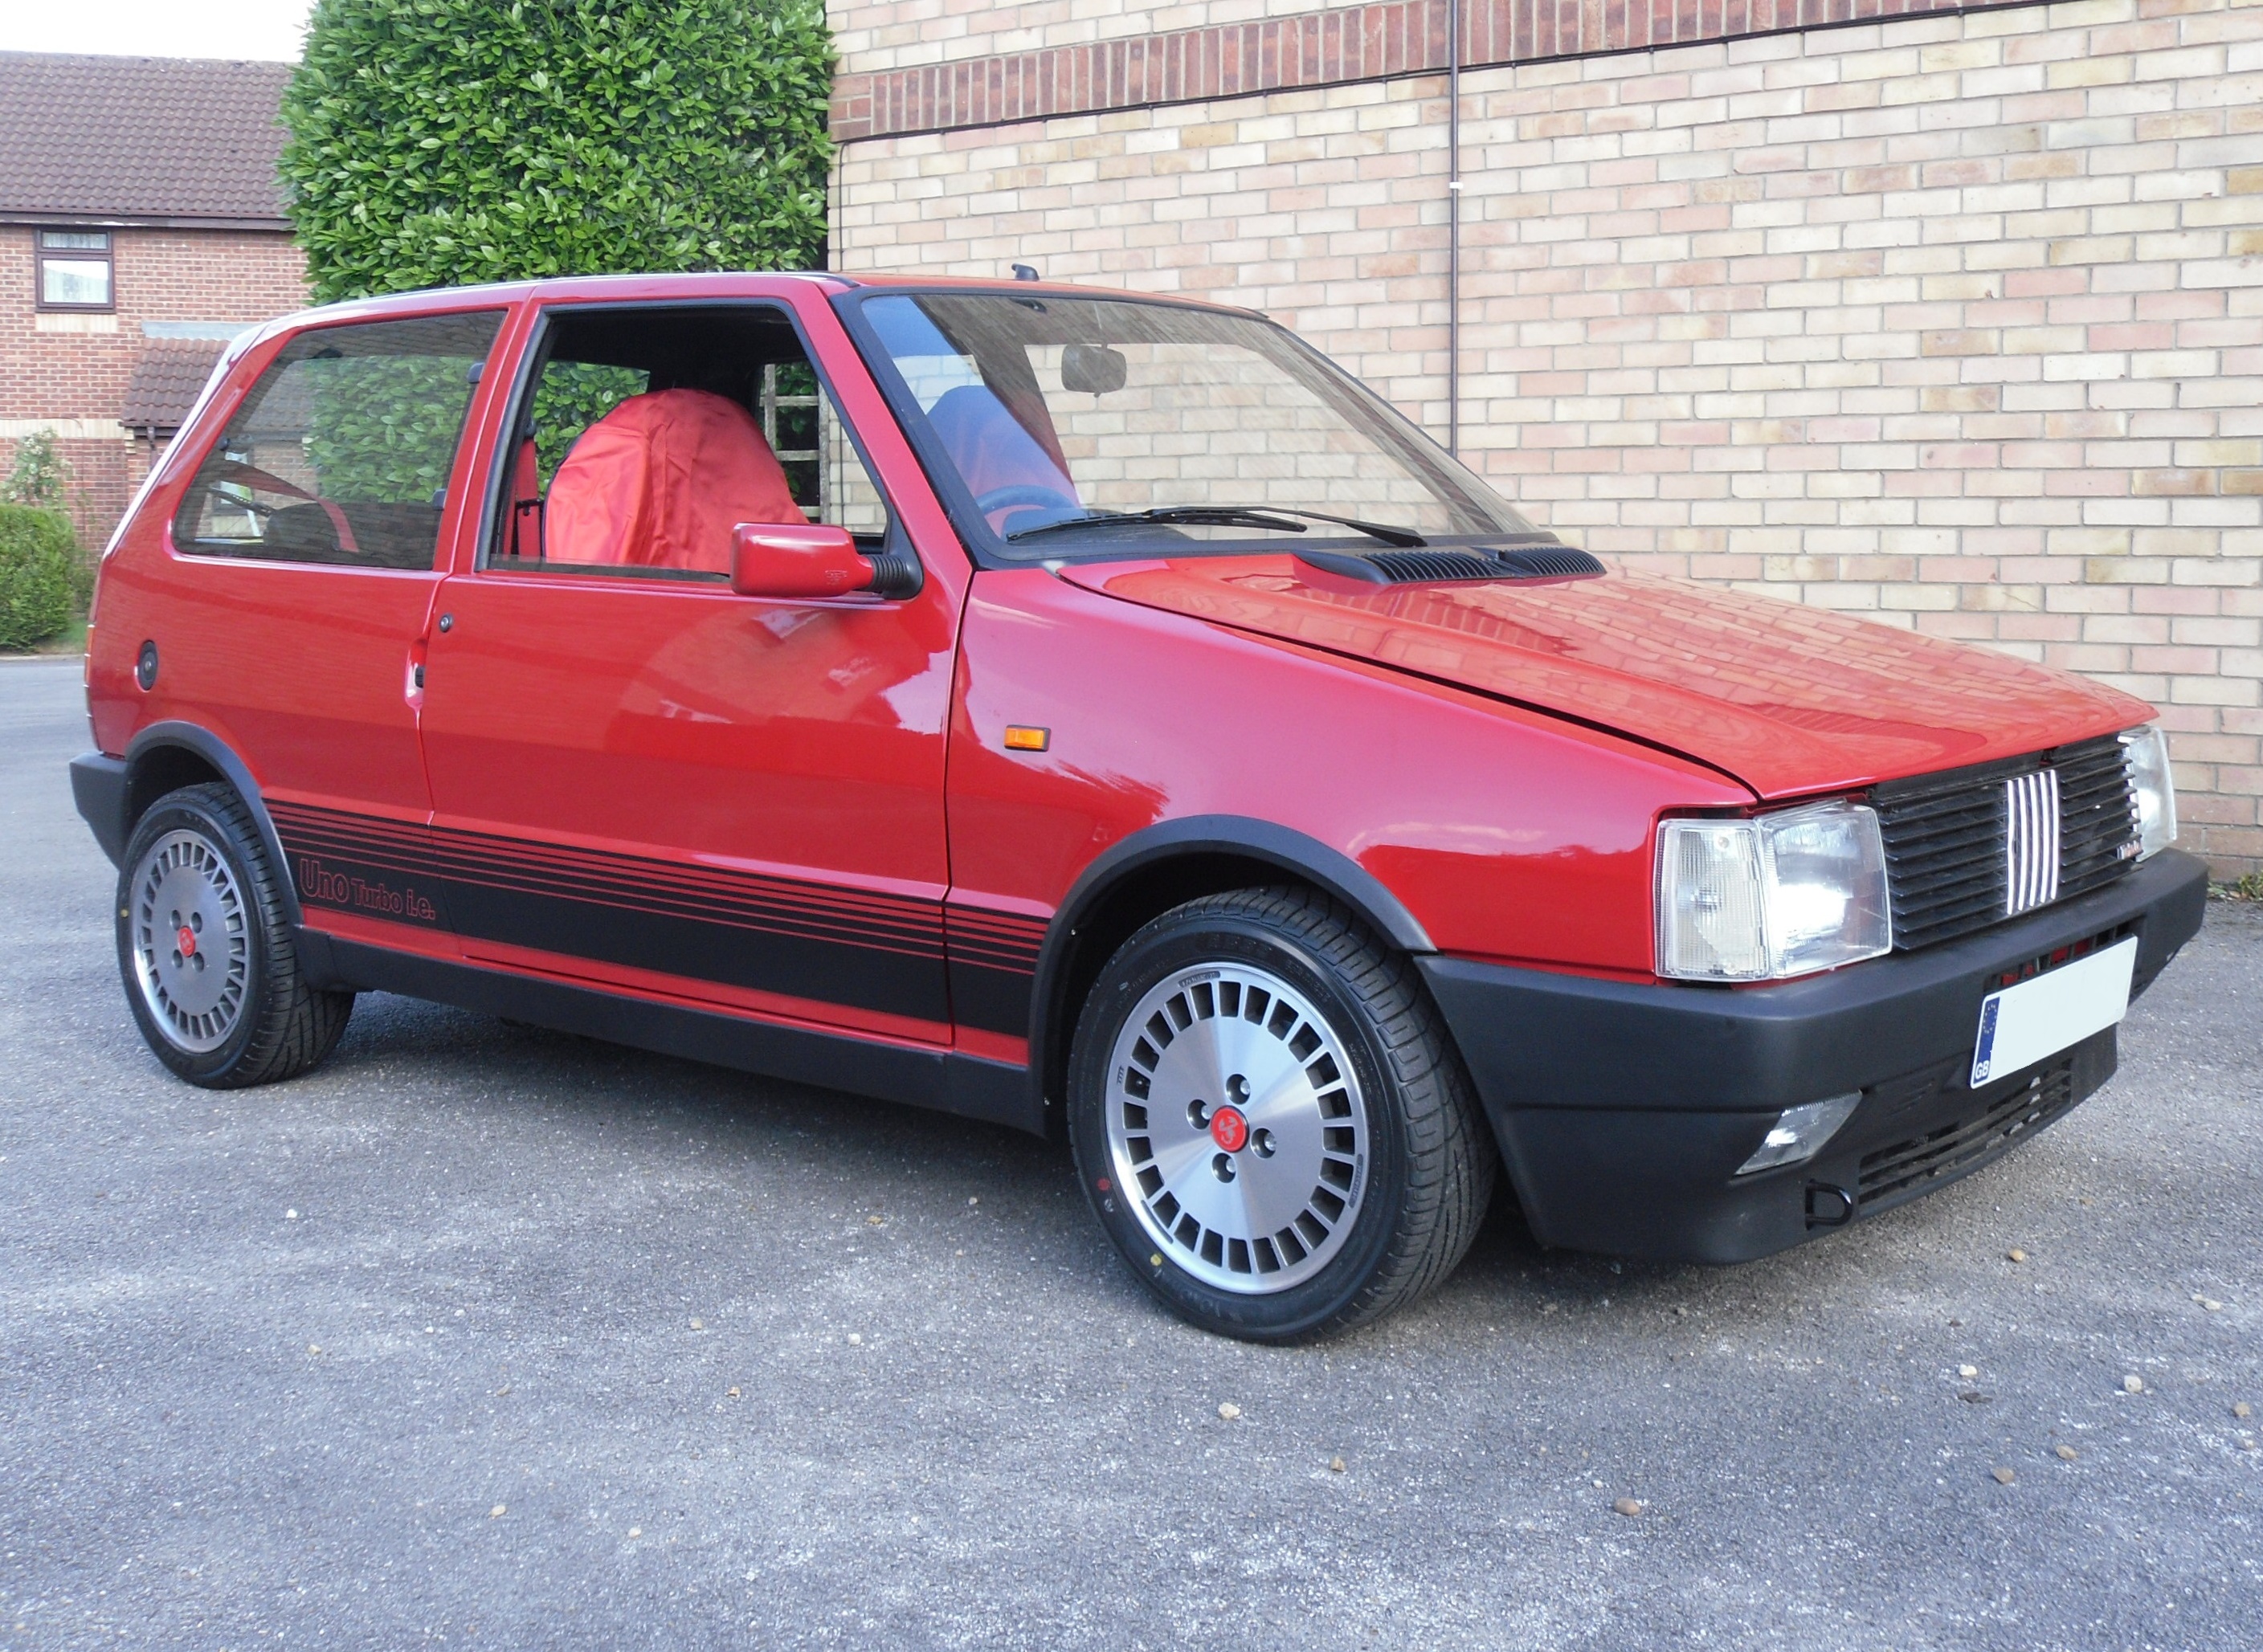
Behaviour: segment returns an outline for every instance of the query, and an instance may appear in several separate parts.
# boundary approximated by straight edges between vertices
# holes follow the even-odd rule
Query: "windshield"
[[[1277,548],[1327,543],[1345,550],[1534,534],[1536,530],[1508,504],[1380,400],[1283,329],[1255,317],[1127,300],[958,295],[874,295],[862,307],[914,406],[902,412],[924,422],[930,465],[941,459],[962,495],[958,514],[980,518],[994,554],[1029,559],[1189,548],[1189,542]]]

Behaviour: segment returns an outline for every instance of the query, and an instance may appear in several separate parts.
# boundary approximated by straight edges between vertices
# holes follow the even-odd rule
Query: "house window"
[[[110,310],[114,307],[112,241],[109,233],[70,230],[39,230],[38,306],[41,309]]]

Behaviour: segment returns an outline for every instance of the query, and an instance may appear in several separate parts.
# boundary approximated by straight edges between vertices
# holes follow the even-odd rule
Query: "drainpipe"
[[[1461,72],[1462,61],[1461,15],[1463,0],[1446,0],[1448,14],[1447,40],[1449,118],[1449,172],[1447,184],[1449,214],[1448,319],[1448,451],[1458,458],[1460,420],[1460,244],[1462,184],[1460,168]]]

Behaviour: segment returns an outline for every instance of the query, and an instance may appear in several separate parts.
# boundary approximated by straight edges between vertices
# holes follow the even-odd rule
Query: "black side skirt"
[[[657,1003],[492,969],[406,954],[293,927],[300,961],[313,980],[324,987],[390,992],[721,1066],[915,1105],[1045,1135],[1047,1123],[1024,1067],[938,1050],[930,1051]]]

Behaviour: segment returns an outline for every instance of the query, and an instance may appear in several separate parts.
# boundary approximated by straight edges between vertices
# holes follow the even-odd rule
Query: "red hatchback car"
[[[1609,567],[1539,528],[1347,374],[1256,314],[1040,284],[867,280],[820,274],[599,278],[416,294],[299,314],[236,346],[105,556],[87,685],[97,747],[72,766],[78,805],[120,870],[115,925],[127,1002],[157,1057],[195,1084],[242,1086],[299,1073],[334,1047],[358,990],[386,990],[1067,1137],[1091,1205],[1138,1276],[1188,1318],[1231,1335],[1283,1339],[1371,1319],[1441,1280],[1466,1249],[1502,1169],[1543,1243],[1655,1258],[1748,1259],[1891,1208],[1985,1164],[2097,1089],[2115,1070],[2117,1021],[2202,920],[2204,868],[2179,852],[2165,746],[2143,703],[2054,670],[1829,613]]]

